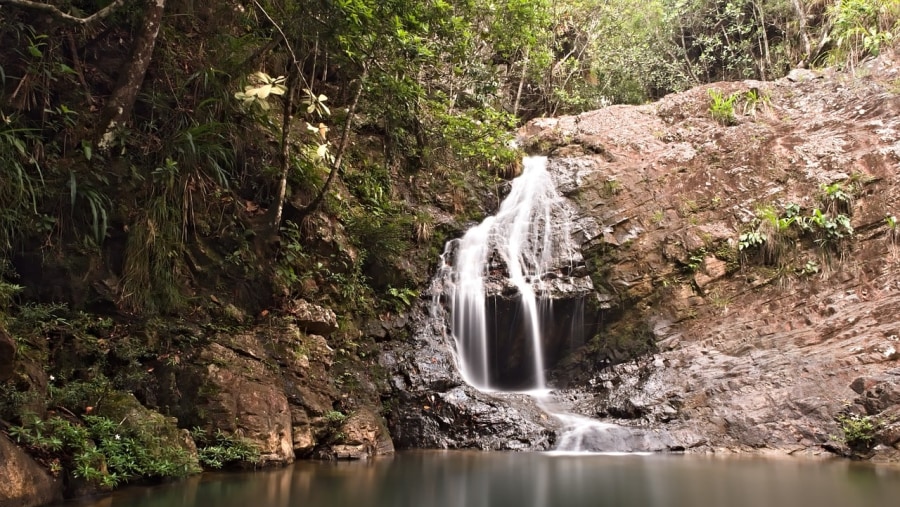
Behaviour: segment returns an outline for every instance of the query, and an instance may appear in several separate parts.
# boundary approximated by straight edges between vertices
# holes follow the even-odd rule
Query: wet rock
[[[340,432],[342,439],[341,444],[334,444],[330,446],[330,452],[334,459],[347,460],[356,460],[367,459],[394,453],[394,446],[387,429],[382,418],[370,410],[365,408],[356,411],[341,425]]]
[[[28,455],[9,440],[4,434],[0,433],[0,477],[2,481],[0,488],[0,507],[32,507],[57,502],[62,500],[63,485],[61,480],[52,477]]]
[[[312,334],[317,334],[326,336],[338,330],[337,318],[332,310],[310,303],[302,299],[298,299],[291,302],[286,311],[294,317],[297,325],[302,329]]]
[[[459,375],[443,325],[428,317],[420,306],[411,314],[411,325],[418,330],[413,339],[405,343],[390,342],[380,357],[381,366],[390,372],[391,388],[389,395],[391,404],[386,416],[389,429],[398,448],[472,448],[488,450],[546,450],[552,446],[558,424],[547,416],[529,396],[518,394],[484,393],[466,385]]]

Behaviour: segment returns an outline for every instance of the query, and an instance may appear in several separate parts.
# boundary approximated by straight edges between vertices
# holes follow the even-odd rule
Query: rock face
[[[208,393],[200,404],[214,428],[237,434],[252,441],[260,447],[262,464],[290,463],[294,457],[291,429],[291,416],[286,395],[278,384],[276,375],[259,360],[264,357],[261,349],[254,350],[258,345],[249,335],[237,335],[227,347],[214,342],[200,353],[199,360],[206,363],[203,384]]]
[[[200,427],[211,432],[221,430],[248,440],[260,449],[262,466],[292,463],[296,457],[343,458],[352,457],[356,459],[394,452],[382,421],[373,411],[351,412],[348,423],[354,422],[349,428],[335,429],[329,416],[336,413],[334,406],[342,396],[332,383],[330,369],[335,355],[323,336],[304,332],[300,328],[323,330],[334,320],[334,312],[317,307],[316,314],[324,317],[280,317],[238,333],[215,335],[209,342],[197,347],[190,358],[177,365],[162,365],[155,371],[160,385],[158,403],[177,416],[182,427]]]
[[[14,368],[16,348],[13,340],[1,326],[0,329],[0,382],[12,377]]]
[[[62,500],[62,481],[51,477],[45,470],[2,434],[0,434],[0,476],[3,480],[0,490],[0,507],[29,507],[42,505]]]
[[[652,106],[615,106],[577,116],[536,120],[521,132],[532,150],[549,152],[551,167],[570,182],[562,188],[582,210],[576,224],[594,283],[609,308],[597,339],[568,359],[554,375],[558,386],[577,387],[590,394],[575,403],[581,412],[677,433],[689,447],[708,449],[776,449],[792,453],[819,453],[840,430],[839,415],[857,413],[888,421],[898,408],[896,367],[900,366],[900,324],[895,316],[900,300],[900,253],[897,230],[884,217],[900,215],[900,97],[895,86],[900,74],[897,55],[884,55],[852,74],[818,72],[815,79],[713,84],[668,97]],[[765,225],[772,214],[786,221],[792,204],[802,217],[847,217],[855,233],[838,237],[788,224],[777,235]],[[735,125],[723,126],[710,117],[708,88],[737,96]],[[657,353],[638,362],[605,368],[622,360],[633,339],[647,342]],[[742,243],[741,234],[758,231],[766,238],[761,246]],[[897,440],[886,434],[881,441],[885,453],[896,452]],[[835,198],[836,188],[848,197]]]

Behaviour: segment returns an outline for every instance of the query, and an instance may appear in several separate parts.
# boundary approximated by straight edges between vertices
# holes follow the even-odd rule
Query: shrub
[[[67,469],[76,477],[110,490],[122,483],[141,478],[155,478],[182,477],[199,471],[195,458],[183,447],[166,441],[139,424],[130,426],[124,425],[124,421],[115,421],[106,417],[86,415],[83,419],[83,425],[58,416],[45,420],[34,417],[21,426],[10,427],[9,434],[15,440],[38,452],[52,463],[51,470],[59,471],[59,467]]]
[[[211,435],[200,428],[193,428],[192,435],[198,445],[199,460],[203,467],[211,469],[219,469],[240,463],[256,464],[260,458],[260,450],[251,443],[233,435],[229,435],[220,430]]]
[[[870,449],[874,444],[877,431],[881,425],[880,421],[867,415],[862,415],[853,414],[849,415],[839,415],[837,419],[841,426],[842,431],[844,435],[843,440],[851,449],[862,450]]]

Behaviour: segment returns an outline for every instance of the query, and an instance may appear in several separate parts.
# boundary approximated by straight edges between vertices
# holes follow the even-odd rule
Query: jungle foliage
[[[152,2],[111,2],[103,0],[48,0],[39,3],[1,0],[0,11],[0,161],[0,250],[19,269],[74,255],[90,259],[82,268],[95,287],[68,299],[77,305],[104,298],[118,311],[147,314],[180,310],[200,286],[211,289],[236,278],[268,286],[275,297],[295,295],[328,279],[355,279],[366,298],[368,273],[353,273],[347,260],[323,261],[310,245],[311,215],[335,216],[349,230],[348,257],[367,259],[367,270],[383,272],[384,265],[422,241],[421,226],[397,182],[405,181],[425,190],[414,201],[438,194],[450,197],[442,206],[451,214],[472,214],[471,188],[516,173],[517,155],[509,145],[512,128],[527,118],[588,110],[610,103],[638,103],[711,80],[778,77],[794,65],[853,65],[894,42],[900,8],[891,0],[608,0],[500,0],[489,2],[466,0],[263,0],[198,3],[187,0],[169,0],[153,43],[147,48]],[[153,55],[126,121],[108,128],[106,109],[135,72],[142,51]],[[59,295],[42,293],[23,280],[25,298],[59,299]],[[393,276],[376,287],[410,287],[415,280]],[[347,140],[378,139],[375,146]]]

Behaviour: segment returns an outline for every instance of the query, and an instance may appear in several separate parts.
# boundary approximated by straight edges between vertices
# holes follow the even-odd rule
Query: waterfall
[[[468,230],[462,238],[447,243],[433,287],[432,316],[449,325],[451,348],[459,371],[466,382],[480,391],[527,392],[535,397],[538,406],[562,424],[555,452],[568,453],[599,452],[635,452],[653,447],[640,432],[571,413],[552,398],[545,379],[545,360],[550,342],[577,345],[581,339],[583,299],[594,292],[588,276],[575,276],[576,267],[584,262],[572,239],[569,204],[557,191],[547,167],[547,157],[526,157],[523,173],[511,183],[510,191],[496,214]],[[560,306],[554,316],[553,302],[568,299],[568,307]]]
[[[518,382],[524,390],[546,390],[543,335],[544,320],[552,314],[552,302],[549,292],[549,283],[560,271],[571,267],[575,249],[570,238],[568,222],[559,218],[566,215],[561,208],[562,200],[547,169],[547,157],[528,157],[523,160],[523,173],[512,182],[509,194],[503,201],[497,213],[471,229],[460,239],[450,242],[442,258],[441,276],[444,296],[450,308],[450,326],[455,345],[459,371],[468,383],[481,390],[504,390],[502,386],[510,382],[498,377],[504,368],[517,368],[524,380]],[[508,308],[498,309],[497,298],[514,301],[515,315],[503,315],[503,319],[510,322],[507,330],[524,339],[527,349],[515,348],[512,357],[498,357],[504,349],[498,344],[502,339],[496,330],[497,320],[489,317],[490,312],[502,312]],[[526,355],[530,358],[529,364],[522,364]],[[489,305],[489,298],[494,301],[494,306]]]

